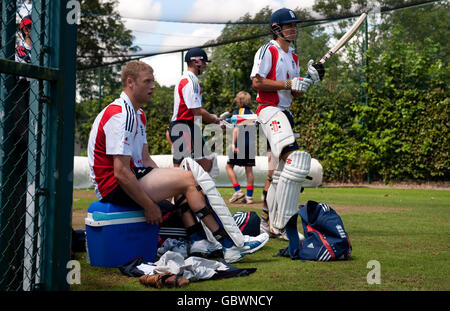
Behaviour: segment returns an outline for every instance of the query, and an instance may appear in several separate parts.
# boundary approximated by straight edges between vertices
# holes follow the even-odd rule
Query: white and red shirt
[[[88,160],[90,168],[90,175],[94,185],[96,194],[99,200],[111,192],[118,184],[114,176],[113,155],[126,155],[131,156],[130,167],[143,167],[142,154],[142,150],[147,144],[145,126],[146,128],[146,118],[142,109],[135,110],[130,100],[126,94],[122,92],[119,98],[102,110],[95,120],[91,129],[88,145]]]
[[[262,46],[256,53],[254,58],[254,62],[250,78],[253,79],[257,74],[264,78],[277,81],[291,80],[296,77],[300,77],[299,57],[294,53],[294,49],[290,45],[287,53],[283,51],[283,50],[275,40],[271,40],[270,42]],[[268,106],[277,106],[283,108],[289,108],[292,101],[292,97],[291,90],[279,90],[275,92],[270,92],[258,91],[256,101],[260,104],[256,112],[258,114],[261,109]]]
[[[194,122],[194,115],[190,109],[202,107],[202,91],[196,75],[190,71],[186,71],[181,77],[179,81],[175,86],[174,91],[174,112],[171,121],[178,121],[182,120]]]

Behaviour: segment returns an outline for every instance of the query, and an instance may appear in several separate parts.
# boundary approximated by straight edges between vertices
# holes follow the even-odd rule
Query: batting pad
[[[309,153],[302,151],[294,151],[287,158],[278,183],[276,191],[276,198],[278,206],[272,222],[273,227],[280,229],[284,228],[291,217],[298,212],[298,203],[302,184],[305,180],[310,170],[311,161],[311,157]]]
[[[277,202],[276,193],[277,188],[281,172],[284,162],[283,160],[280,160],[278,167],[274,170],[272,177],[272,182],[271,180],[270,186],[267,192],[266,200],[269,213],[269,227],[271,232],[276,233],[278,232],[278,230],[274,229],[272,225],[272,219],[274,219],[278,206]]]
[[[259,121],[264,134],[269,141],[271,148],[272,153],[275,158],[279,158],[282,151],[284,147],[289,145],[295,142],[295,137],[289,121],[285,114],[284,114],[280,108],[276,107],[266,107],[260,111],[258,118],[258,123]]]
[[[201,166],[191,158],[184,158],[181,163],[181,167],[188,171],[191,171],[196,181],[201,188],[203,193],[208,199],[211,207],[222,223],[225,230],[233,241],[236,246],[241,247],[244,245],[244,236],[240,230],[215,185],[209,174],[205,172]]]

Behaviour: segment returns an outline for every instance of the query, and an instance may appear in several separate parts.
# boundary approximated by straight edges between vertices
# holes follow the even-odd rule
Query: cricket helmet
[[[293,23],[297,23],[301,22],[297,17],[294,11],[291,10],[286,8],[281,8],[273,13],[270,19],[270,26],[288,24]]]
[[[185,56],[185,62],[195,61],[198,60],[202,60],[205,62],[210,62],[208,59],[206,52],[203,49],[199,48],[192,48],[190,49],[189,49]]]

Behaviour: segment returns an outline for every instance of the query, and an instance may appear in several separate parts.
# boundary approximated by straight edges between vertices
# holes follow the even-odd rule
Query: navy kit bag
[[[340,260],[348,260],[351,254],[352,247],[341,218],[330,206],[322,202],[308,201],[306,205],[301,205],[298,212],[301,217],[306,240],[302,241],[300,253],[300,259],[305,260],[323,261]]]
[[[241,232],[245,235],[254,236],[258,236],[260,233],[260,218],[255,212],[251,212],[239,211],[234,214],[233,217],[235,221]]]
[[[322,202],[308,201],[306,205],[300,205],[298,213],[301,217],[305,238],[301,243],[299,255],[291,259],[297,259],[315,261],[323,261],[346,260],[350,257],[352,249],[350,241],[346,232],[341,217],[330,206]],[[288,248],[280,250],[277,256],[290,257]]]

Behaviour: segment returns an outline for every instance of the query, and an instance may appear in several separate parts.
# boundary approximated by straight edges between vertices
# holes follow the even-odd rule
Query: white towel
[[[185,259],[183,257],[180,253],[169,251],[167,251],[158,261],[153,264],[150,263],[137,266],[137,268],[146,274],[161,273],[167,272],[179,275],[191,281],[209,279],[215,275],[219,271],[225,271],[229,268],[224,264],[218,261],[210,260],[204,258],[192,256]]]

